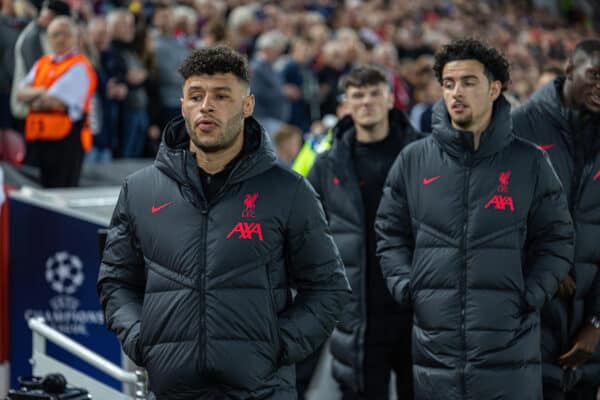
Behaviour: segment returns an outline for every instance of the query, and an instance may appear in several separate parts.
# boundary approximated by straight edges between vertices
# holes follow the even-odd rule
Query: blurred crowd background
[[[80,48],[93,63],[100,81],[90,114],[95,146],[85,159],[90,163],[120,158],[153,157],[158,148],[162,129],[170,118],[179,114],[182,80],[176,69],[191,49],[220,44],[227,44],[247,55],[251,68],[251,86],[256,99],[255,117],[265,126],[277,147],[281,163],[290,164],[306,139],[324,133],[343,113],[343,97],[338,87],[339,78],[355,64],[374,63],[386,69],[395,97],[395,106],[407,113],[416,129],[430,131],[430,109],[441,93],[432,71],[432,56],[436,49],[453,39],[466,36],[482,39],[503,51],[511,62],[512,81],[508,95],[512,103],[522,103],[541,84],[561,73],[566,56],[580,39],[599,35],[600,29],[600,2],[593,0],[372,0],[290,0],[253,2],[238,0],[195,0],[113,1],[68,0],[69,12],[78,23]],[[11,92],[23,75],[15,70],[15,47],[23,31],[31,24],[45,25],[41,11],[45,5],[39,0],[2,0],[0,23],[0,127],[22,132],[23,120],[9,107]],[[124,132],[135,139],[125,141]]]

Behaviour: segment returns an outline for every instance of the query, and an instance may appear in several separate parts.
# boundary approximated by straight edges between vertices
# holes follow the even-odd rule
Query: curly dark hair
[[[448,63],[454,61],[474,59],[482,63],[484,67],[484,72],[490,81],[500,81],[502,85],[502,91],[506,90],[510,79],[509,64],[505,57],[497,49],[487,46],[479,40],[469,38],[454,41],[442,47],[435,55],[435,60],[433,68],[438,81],[442,85],[443,78],[442,74],[444,66]]]
[[[179,72],[186,81],[190,76],[207,74],[210,75],[231,73],[236,76],[239,80],[249,84],[248,67],[247,59],[239,53],[229,47],[223,46],[216,46],[199,49],[194,51],[188,55],[179,68]]]

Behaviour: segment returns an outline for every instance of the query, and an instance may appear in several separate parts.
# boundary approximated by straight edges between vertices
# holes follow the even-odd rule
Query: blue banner
[[[121,366],[121,351],[116,336],[105,328],[96,288],[100,257],[98,242],[98,230],[102,226],[11,198],[10,203],[10,326],[11,388],[18,388],[17,377],[33,374],[29,360],[32,353],[32,336],[26,321],[29,317],[42,316],[47,324],[117,365]],[[121,383],[109,377],[78,358],[47,342],[47,354],[82,372],[121,391]]]

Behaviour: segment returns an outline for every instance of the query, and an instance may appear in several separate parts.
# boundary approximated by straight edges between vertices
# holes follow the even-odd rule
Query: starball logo
[[[515,209],[514,204],[512,196],[495,194],[487,203],[484,208],[487,209],[493,205],[496,210],[500,210],[504,211],[508,207],[512,213]],[[511,171],[507,171],[503,172],[500,172],[498,179],[500,184],[497,187],[497,191],[500,193],[508,193],[509,191],[508,184],[509,186],[509,180],[511,175]]]
[[[225,238],[229,239],[237,233],[237,239],[250,240],[254,238],[255,234],[259,241],[263,241],[263,236],[261,224],[256,222],[238,222]],[[256,202],[259,197],[259,193],[257,192],[250,194],[246,194],[243,201],[244,207],[242,214],[242,218],[255,218]]]

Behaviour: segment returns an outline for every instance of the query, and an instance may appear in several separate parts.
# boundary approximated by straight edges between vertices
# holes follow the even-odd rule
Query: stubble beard
[[[186,124],[190,138],[194,145],[204,153],[213,153],[227,149],[231,147],[242,132],[244,116],[243,110],[240,110],[240,112],[229,119],[223,127],[222,131],[218,136],[216,142],[209,144],[204,143],[197,137],[194,129],[190,122],[186,122]]]

